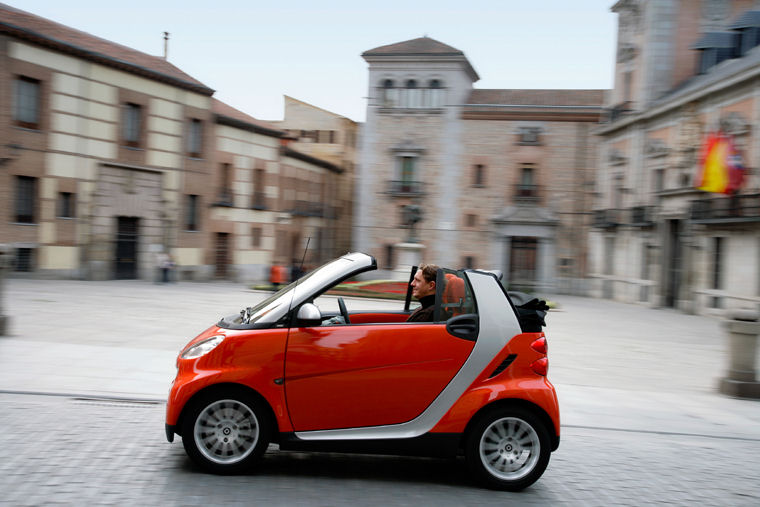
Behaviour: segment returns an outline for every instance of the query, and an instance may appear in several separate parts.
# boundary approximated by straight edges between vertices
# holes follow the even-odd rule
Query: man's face
[[[419,299],[428,295],[431,295],[435,293],[435,281],[427,282],[424,278],[421,270],[417,270],[413,279],[411,283],[412,289],[412,294],[415,298]]]

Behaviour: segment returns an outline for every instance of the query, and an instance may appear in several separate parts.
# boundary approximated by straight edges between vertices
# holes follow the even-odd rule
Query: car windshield
[[[355,255],[347,255],[329,262],[290,284],[255,306],[245,310],[245,316],[242,320],[244,324],[252,324],[259,321],[270,322],[276,321],[286,313],[285,308],[299,304],[304,297],[314,297],[315,293],[336,282],[356,269],[357,262],[360,258]]]

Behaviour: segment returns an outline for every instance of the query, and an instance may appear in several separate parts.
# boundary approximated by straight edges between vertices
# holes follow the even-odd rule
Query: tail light
[[[548,345],[545,337],[542,336],[531,343],[531,347],[537,352],[543,354],[547,354],[548,349]]]
[[[533,371],[537,374],[542,376],[546,376],[548,371],[548,357],[543,357],[533,362],[530,366]]]
[[[531,363],[530,367],[535,373],[542,376],[546,376],[548,371],[548,359],[546,355],[548,351],[548,346],[546,338],[543,336],[531,342],[531,348],[544,356]]]

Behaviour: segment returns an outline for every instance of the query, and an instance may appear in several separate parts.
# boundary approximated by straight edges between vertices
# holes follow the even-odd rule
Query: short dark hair
[[[437,271],[440,268],[434,264],[429,264],[423,263],[419,265],[418,270],[422,272],[422,276],[428,283],[436,281]]]

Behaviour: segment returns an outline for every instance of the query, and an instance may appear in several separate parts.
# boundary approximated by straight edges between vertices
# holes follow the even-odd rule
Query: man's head
[[[436,286],[436,277],[438,266],[431,264],[420,264],[411,283],[412,289],[412,294],[415,298],[420,299],[426,296],[435,294]]]

